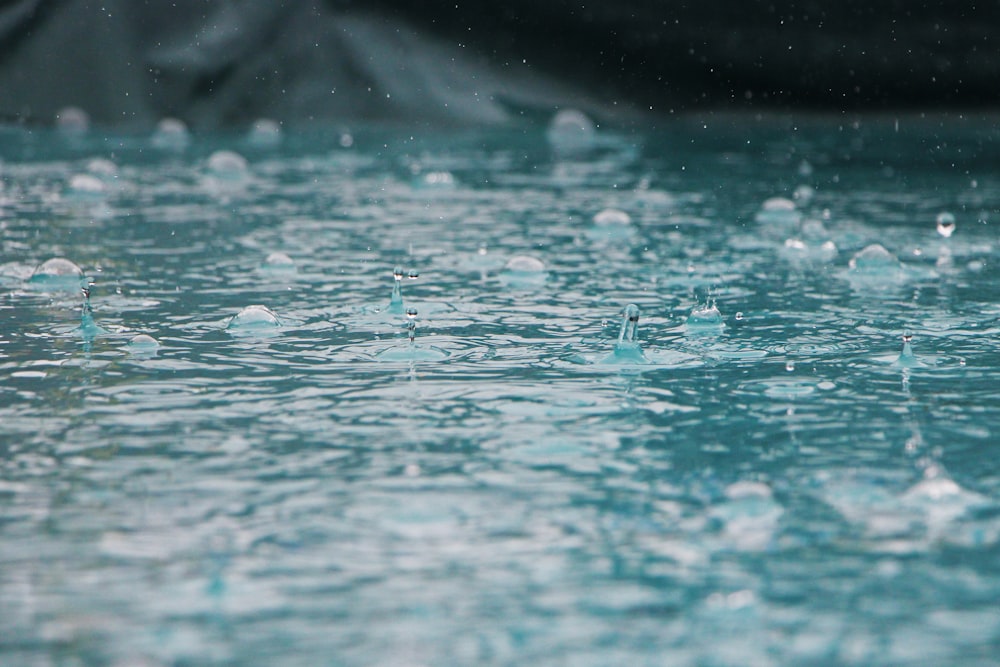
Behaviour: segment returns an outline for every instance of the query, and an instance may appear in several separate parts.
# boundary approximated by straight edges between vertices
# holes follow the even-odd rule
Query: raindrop
[[[794,361],[791,360],[787,360],[785,366],[785,370],[788,372],[793,372],[795,369],[795,365]]]
[[[956,227],[956,222],[953,214],[946,212],[942,212],[936,216],[936,229],[939,235],[945,238],[950,238],[954,232]]]

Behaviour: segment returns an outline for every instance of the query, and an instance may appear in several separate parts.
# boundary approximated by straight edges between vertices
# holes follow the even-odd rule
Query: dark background
[[[288,123],[376,121],[431,124],[503,123],[546,118],[557,108],[578,107],[607,122],[632,122],[662,115],[704,110],[806,110],[823,112],[992,108],[1000,101],[1000,54],[997,50],[1000,3],[962,0],[923,3],[900,0],[782,1],[622,1],[508,0],[490,3],[461,0],[286,0],[0,0],[0,116],[8,122],[49,123],[63,106],[81,106],[96,123],[146,127],[165,116],[176,116],[196,127],[242,126],[261,116]]]

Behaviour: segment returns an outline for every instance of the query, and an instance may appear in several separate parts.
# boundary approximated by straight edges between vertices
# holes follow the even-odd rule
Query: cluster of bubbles
[[[822,219],[802,213],[815,197],[815,190],[809,185],[799,185],[790,198],[778,196],[764,200],[754,217],[764,235],[784,237],[783,252],[791,258],[830,262],[839,251]],[[554,115],[545,136],[556,154],[570,157],[600,146],[599,126],[583,112],[567,108]],[[90,337],[104,332],[93,320],[89,283],[78,266],[64,258],[53,258],[36,267],[29,282],[47,289],[79,288],[85,296],[79,331]],[[847,263],[846,279],[864,284],[903,282],[910,276],[908,267],[883,245],[875,242],[856,252]],[[205,164],[207,184],[221,192],[246,182],[249,172],[248,161],[233,150],[218,150],[210,155]],[[628,212],[610,206],[595,213],[586,234],[594,243],[626,244],[637,235]],[[86,172],[73,175],[68,182],[68,194],[78,199],[101,198],[118,176],[116,165],[109,160],[95,159],[88,163]],[[516,255],[508,260],[499,275],[500,284],[515,289],[529,289],[543,284],[549,279],[549,272],[543,261],[530,255]],[[620,334],[610,357],[619,363],[649,363],[638,342],[639,307],[633,303],[623,308]],[[227,330],[244,333],[268,331],[282,326],[281,319],[265,305],[249,305],[229,320]],[[150,139],[155,148],[166,151],[185,151],[191,142],[191,133],[183,120],[165,117],[158,123]],[[417,310],[404,304],[401,287],[404,277],[415,279],[417,274],[398,267],[393,271],[393,286],[386,314],[406,317],[410,355],[414,357]],[[725,326],[725,319],[713,299],[693,307],[684,324],[690,334],[720,332]],[[282,142],[282,125],[268,118],[255,121],[246,136],[248,145],[257,148],[274,148]],[[56,114],[57,129],[73,138],[88,132],[90,117],[81,109],[69,107]],[[450,171],[416,172],[413,185],[417,189],[452,189],[457,185]],[[277,275],[295,273],[295,263],[286,253],[274,252],[266,257],[260,270]],[[952,237],[957,224],[953,214],[943,211],[935,218],[936,230],[943,240]],[[906,332],[898,363],[907,367],[919,364],[911,348],[912,333]],[[149,351],[159,344],[147,334],[138,334],[129,345],[132,349]]]

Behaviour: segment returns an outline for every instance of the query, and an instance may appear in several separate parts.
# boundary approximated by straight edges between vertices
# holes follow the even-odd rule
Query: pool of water
[[[0,662],[4,665],[866,665],[992,665],[1000,651],[1000,361],[999,134],[990,120],[946,117],[787,118],[743,116],[682,119],[644,130],[420,132],[375,127],[289,132],[278,142],[217,133],[176,143],[143,136],[0,130],[0,287]]]

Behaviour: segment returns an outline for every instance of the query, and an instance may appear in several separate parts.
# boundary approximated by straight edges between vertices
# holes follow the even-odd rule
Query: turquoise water
[[[990,122],[957,118],[760,118],[747,115],[572,137],[538,130],[415,134],[382,128],[286,133],[279,144],[232,135],[191,136],[187,145],[135,135],[75,135],[13,129],[0,132],[0,227],[3,231],[0,322],[0,659],[2,665],[993,665],[1000,650],[1000,402],[999,135]]]

